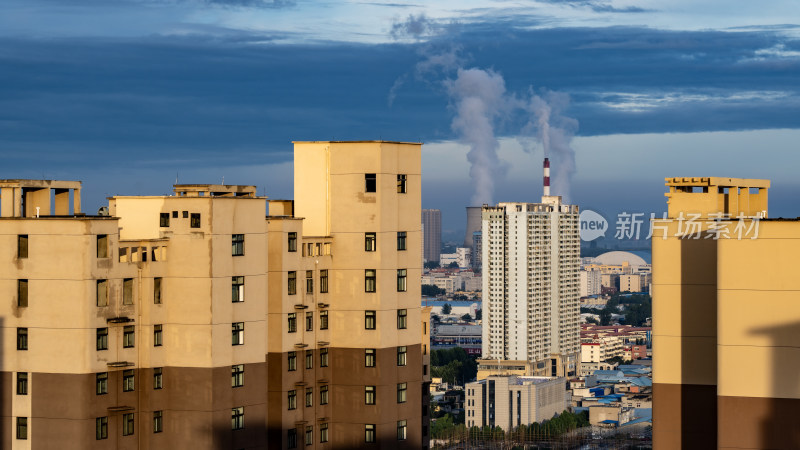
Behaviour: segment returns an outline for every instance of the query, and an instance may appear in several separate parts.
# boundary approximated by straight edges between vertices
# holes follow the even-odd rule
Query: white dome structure
[[[599,264],[610,265],[622,265],[625,261],[631,266],[640,266],[648,264],[644,259],[639,256],[629,252],[619,251],[612,251],[601,254],[593,259]]]

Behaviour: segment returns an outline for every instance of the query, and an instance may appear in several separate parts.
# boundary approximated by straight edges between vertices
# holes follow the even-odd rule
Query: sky
[[[169,194],[173,182],[251,184],[272,198],[292,198],[292,140],[377,139],[423,142],[423,208],[442,208],[445,237],[457,237],[464,227],[465,205],[506,201],[538,201],[541,191],[541,160],[546,152],[553,162],[554,193],[612,218],[620,211],[664,212],[664,176],[717,176],[771,179],[770,216],[800,217],[797,144],[800,140],[800,8],[794,0],[764,2],[667,0],[411,1],[194,0],[6,0],[0,3],[0,177],[83,180],[84,209],[91,213],[111,195]]]

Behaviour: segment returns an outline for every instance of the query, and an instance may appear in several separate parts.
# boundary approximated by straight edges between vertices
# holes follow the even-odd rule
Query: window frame
[[[108,244],[108,234],[97,234],[96,237],[96,259],[104,259],[109,257]]]
[[[319,349],[320,361],[320,367],[328,367],[329,362],[328,358],[329,358],[328,354],[329,354],[327,346]]]
[[[297,393],[296,389],[292,389],[287,392],[287,410],[296,410],[297,408]]]
[[[376,330],[377,324],[377,312],[374,310],[365,310],[365,330]]]
[[[158,390],[163,389],[163,367],[157,367],[153,369],[153,389]]]
[[[407,420],[403,419],[405,420],[399,420],[397,423],[397,439],[402,441],[407,440]]]
[[[135,434],[135,420],[134,413],[124,413],[122,417],[123,420],[122,433],[123,436],[129,436]]]
[[[135,371],[132,369],[123,370],[122,381],[123,392],[131,392],[135,391]]]
[[[377,232],[364,232],[364,252],[377,252]]]
[[[377,273],[376,269],[365,269],[365,292],[370,293],[375,293],[377,290]]]
[[[374,443],[377,441],[376,436],[376,429],[375,424],[365,424],[365,442],[368,443]]]
[[[123,278],[122,298],[122,305],[133,305],[133,301],[134,293],[133,291],[134,287],[133,278]]]
[[[240,303],[245,301],[244,293],[245,287],[245,276],[232,276],[231,280],[232,294],[232,303]]]
[[[290,351],[288,352],[287,353],[287,371],[296,371],[297,369],[297,352],[295,351]]]
[[[244,406],[237,407],[232,407],[232,430],[239,430],[244,429]]]
[[[364,395],[365,405],[376,405],[376,396],[377,398],[376,389],[376,385],[366,385],[364,391]]]
[[[313,331],[313,321],[314,323],[313,311],[307,311],[305,317],[305,331]]]
[[[397,366],[406,366],[407,364],[407,346],[398,346],[397,349]]]
[[[27,307],[29,299],[29,288],[30,284],[28,279],[17,279],[17,307]]]
[[[407,232],[405,231],[398,231],[397,234],[397,250],[400,251],[406,251],[407,249]]]
[[[244,328],[245,322],[232,322],[232,346],[244,345],[245,341],[244,340]]]
[[[328,293],[328,270],[326,269],[321,269],[320,272],[319,279],[320,277],[320,282],[319,293]]]
[[[17,259],[27,259],[29,256],[29,235],[25,234],[19,234],[17,241]]]
[[[406,194],[407,192],[407,175],[405,174],[397,174],[397,193],[402,194]]]
[[[163,300],[163,277],[153,277],[153,296],[154,304],[162,304]]]
[[[306,387],[305,392],[305,407],[313,407],[313,387]]]
[[[397,312],[397,328],[400,329],[407,329],[408,321],[408,310],[406,309],[398,309]]]
[[[306,350],[305,353],[305,362],[304,366],[306,370],[314,369],[313,368],[313,361],[314,359],[313,350]]]
[[[326,422],[320,424],[320,443],[325,443],[329,441],[328,430],[328,423]]]
[[[377,359],[377,350],[374,348],[365,348],[365,367],[376,367]]]
[[[159,347],[163,346],[163,324],[153,324],[153,347]]]
[[[190,216],[190,228],[201,228],[201,214],[199,213],[191,213]]]
[[[135,348],[135,325],[126,325],[123,329],[123,348]]]
[[[407,401],[407,397],[408,386],[407,382],[397,383],[397,403],[406,403]]]
[[[329,326],[328,314],[328,310],[320,310],[319,313],[320,324],[319,329],[322,330],[327,330]]]
[[[365,173],[364,181],[365,179],[364,192],[367,193],[377,193],[377,173]]]
[[[96,395],[103,395],[108,394],[108,380],[109,376],[108,372],[100,372],[96,374]]]
[[[109,305],[108,296],[108,279],[97,279],[96,282],[96,307],[104,307]]]
[[[29,376],[28,372],[17,372],[16,383],[16,395],[28,395],[28,388]]]
[[[96,329],[96,351],[101,351],[108,350],[109,344],[109,331],[108,327],[102,327]]]
[[[163,432],[163,410],[153,411],[153,433],[158,433]]]
[[[407,292],[407,269],[397,269],[397,292]]]
[[[320,405],[327,405],[329,402],[329,385],[325,384],[320,386]]]
[[[28,440],[28,417],[17,417],[16,424],[16,436],[15,436],[17,440]]]
[[[289,333],[293,333],[297,332],[297,320],[296,313],[288,313],[287,320],[287,325],[288,331]]]
[[[305,446],[309,446],[313,445],[313,426],[306,425],[305,430]]]
[[[232,234],[232,256],[244,256],[245,236],[244,234]]]
[[[29,336],[27,327],[17,327],[17,351],[27,351],[29,348]]]
[[[162,228],[168,228],[170,225],[170,213],[161,212],[159,216],[159,227]]]
[[[108,416],[101,417],[96,417],[96,440],[108,439]]]
[[[231,375],[232,373],[232,388],[244,387],[244,373],[245,369],[244,364],[236,364],[231,366],[232,370]]]
[[[288,252],[297,252],[297,232],[288,232],[287,235],[287,248]]]
[[[297,295],[297,271],[287,271],[287,291],[288,295]]]

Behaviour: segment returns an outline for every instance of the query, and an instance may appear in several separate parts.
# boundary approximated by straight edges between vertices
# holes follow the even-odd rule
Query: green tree
[[[424,264],[424,268],[431,269],[435,269],[440,267],[440,266],[439,262],[435,261],[426,261]]]
[[[462,320],[467,322],[472,321],[472,317],[469,313],[462,315],[461,318]]]
[[[449,303],[445,303],[442,307],[441,311],[442,313],[442,314],[446,315],[451,313],[452,309],[451,305]]]
[[[423,296],[434,296],[446,294],[445,290],[434,285],[422,284],[421,287],[421,292]]]
[[[475,320],[481,320],[482,318],[482,309],[477,309],[476,312]]]
[[[459,268],[458,262],[454,261],[447,265],[447,268]]]
[[[606,326],[610,324],[611,318],[611,312],[607,306],[606,308],[602,309],[599,314],[600,320],[600,324],[604,326]]]

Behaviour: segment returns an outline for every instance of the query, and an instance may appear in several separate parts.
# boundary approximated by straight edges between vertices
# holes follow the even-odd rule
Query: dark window
[[[101,279],[102,280],[97,280],[96,285],[96,305],[99,307],[108,306],[108,290],[107,288],[108,284],[107,280]]]
[[[289,390],[287,396],[288,410],[292,410],[296,409],[297,406],[296,401],[296,390]]]
[[[309,446],[314,444],[313,443],[313,426],[306,426],[305,437],[305,445]]]
[[[244,276],[233,276],[232,279],[232,302],[244,302]]]
[[[305,391],[305,406],[308,407],[312,407],[313,405],[313,388],[309,387],[307,387]]]
[[[169,227],[170,225],[170,217],[169,213],[160,213],[160,218],[159,223],[160,221],[160,227]]]
[[[28,258],[28,242],[29,240],[28,235],[18,235],[18,248],[17,257],[20,259]]]
[[[289,232],[288,235],[288,251],[291,252],[296,252],[297,250],[297,233],[295,232]]]
[[[376,271],[373,269],[365,269],[365,292],[376,292]]]
[[[320,270],[320,287],[319,292],[322,293],[328,293],[328,270]]]
[[[288,295],[294,295],[296,294],[297,286],[297,276],[296,271],[289,271],[288,274]]]
[[[134,413],[124,413],[123,416],[123,436],[128,436],[134,434],[135,427],[134,422]]]
[[[312,369],[313,367],[313,350],[306,350],[305,355],[305,368],[308,369]]]
[[[287,431],[287,448],[292,449],[296,448],[297,446],[297,430],[293,428]]]
[[[236,407],[232,409],[232,430],[240,430],[244,428],[244,407]]]
[[[375,367],[376,365],[376,349],[365,349],[365,366],[368,367]]]
[[[407,346],[398,346],[397,349],[397,365],[400,366],[405,366],[407,363]]]
[[[323,405],[328,404],[329,399],[328,394],[328,385],[324,385],[320,386],[320,404]]]
[[[28,395],[28,372],[17,372],[17,380],[16,395]]]
[[[244,256],[244,234],[232,234],[232,256]]]
[[[405,251],[407,248],[407,232],[397,232],[397,250],[400,251]]]
[[[305,320],[306,326],[306,331],[313,331],[313,312],[306,312]]]
[[[376,387],[374,386],[365,386],[365,404],[370,405],[375,405],[376,403]]]
[[[153,389],[157,390],[163,388],[163,368],[158,367],[160,368],[154,368],[153,371]]]
[[[135,345],[135,326],[125,326],[123,330],[123,348],[133,348]]]
[[[377,178],[375,173],[368,173],[366,174],[365,175],[365,192],[371,193],[372,192],[376,192],[377,182]]]
[[[18,279],[18,286],[17,307],[28,307],[28,284],[29,284],[27,279]]]
[[[320,322],[320,330],[324,330],[328,329],[328,313],[327,309],[319,312]]]
[[[17,440],[27,440],[28,434],[27,417],[17,417],[16,436]]]
[[[375,330],[376,328],[376,311],[365,311],[365,329],[371,330]]]
[[[296,313],[289,313],[288,316],[288,332],[292,333],[297,331],[297,324]]]
[[[232,324],[232,345],[244,345],[244,322],[237,322]]]
[[[314,290],[313,285],[313,271],[309,270],[307,271],[306,272],[306,293],[308,294],[312,294]]]
[[[108,258],[108,236],[103,234],[104,235],[97,235],[97,248],[96,254],[97,258]]]
[[[320,443],[324,443],[328,442],[328,423],[324,423],[320,424]]]
[[[135,391],[135,377],[134,370],[131,369],[123,371],[123,392]]]
[[[400,329],[406,329],[407,327],[407,309],[399,309],[397,312],[397,328]]]
[[[28,328],[17,328],[17,350],[28,350]]]
[[[397,177],[397,192],[400,193],[406,193],[407,175],[403,174],[398,174]]]
[[[376,442],[376,429],[374,424],[366,424],[365,427],[365,441],[368,443],[372,443]]]
[[[189,217],[189,215],[188,211],[182,211],[182,218],[184,218],[184,219]]]
[[[368,232],[366,233],[365,234],[365,251],[370,252],[372,252],[376,251],[376,241],[377,237],[375,232]]]
[[[290,351],[287,355],[287,363],[288,371],[295,371],[297,366],[297,355],[295,351]]]
[[[398,383],[397,386],[397,402],[400,403],[405,403],[407,399],[407,383]]]
[[[96,420],[96,440],[108,439],[108,417],[97,417]]]
[[[319,348],[320,360],[320,367],[328,367],[328,348],[321,348],[320,350]]]
[[[108,328],[97,328],[96,333],[96,348],[98,351],[103,350],[108,350]]]
[[[397,269],[397,292],[406,292],[407,288],[407,269]]]
[[[178,211],[172,211],[172,218],[178,218]]]
[[[106,372],[96,373],[96,394],[98,395],[107,394],[108,390],[108,373]]]
[[[400,440],[406,440],[407,438],[407,421],[405,420],[401,420],[397,422],[397,439]]]
[[[133,305],[133,278],[124,278],[123,281],[123,305]]]
[[[163,411],[154,411],[153,414],[153,433],[158,433],[163,431]]]
[[[156,277],[153,282],[154,284],[154,304],[161,304],[162,302],[162,278],[158,277]]]
[[[243,363],[238,365],[232,365],[232,387],[240,387],[244,386],[244,367]]]
[[[201,226],[201,215],[198,213],[191,213],[190,222],[190,227],[193,228],[200,228]]]
[[[153,343],[155,347],[162,346],[163,344],[163,325],[159,324],[155,324],[154,327],[154,332]]]

